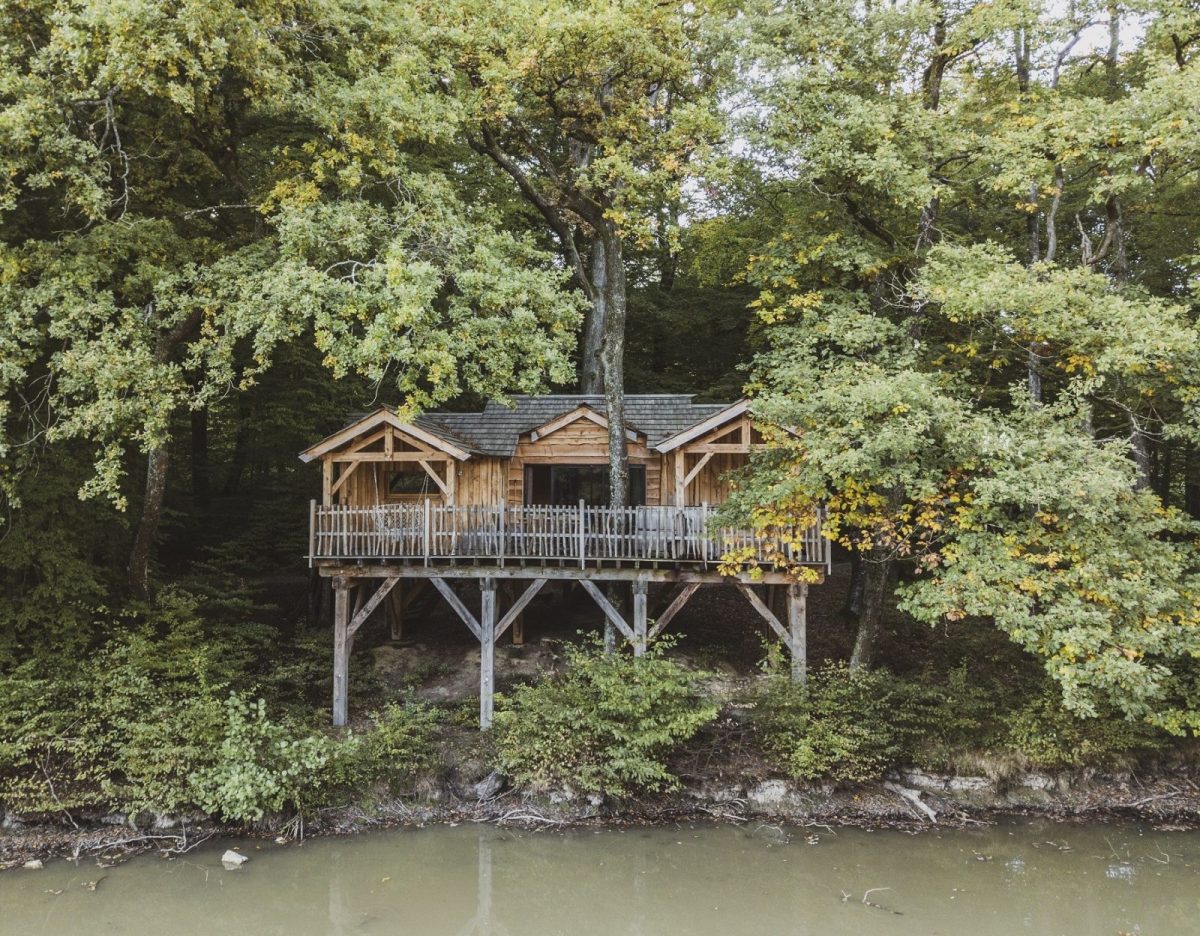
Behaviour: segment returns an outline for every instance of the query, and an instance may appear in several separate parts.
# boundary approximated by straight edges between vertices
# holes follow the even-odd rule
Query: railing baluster
[[[487,505],[435,506],[429,497],[421,501],[366,506],[310,504],[309,551],[312,560],[403,559],[419,561],[466,558],[494,561],[501,565],[510,560],[577,561],[580,568],[609,561],[689,561],[712,565],[730,551],[746,548],[761,562],[766,560],[765,544],[752,531],[724,526],[708,530],[711,512],[707,503],[694,507],[666,506],[590,507],[582,499],[577,506],[547,505]],[[819,512],[811,524],[795,533],[795,544],[784,547],[792,562],[831,568],[831,545],[822,532],[824,516]]]

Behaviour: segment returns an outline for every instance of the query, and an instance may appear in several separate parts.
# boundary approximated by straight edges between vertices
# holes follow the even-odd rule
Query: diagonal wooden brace
[[[700,588],[700,583],[693,582],[685,585],[657,619],[648,636],[651,640],[656,637],[664,630],[692,596]]]
[[[369,617],[375,609],[391,591],[399,581],[399,577],[390,577],[383,581],[368,601],[355,614],[348,627],[348,636],[353,636]]]
[[[791,636],[772,612],[753,590],[751,585],[741,582],[736,582],[737,586],[757,612],[764,618],[771,628],[790,650],[792,647]]]
[[[580,585],[588,592],[606,616],[629,641],[633,642],[635,638],[634,632],[619,613],[591,580],[584,578],[578,580]]]
[[[518,616],[543,587],[548,579],[535,579],[514,603],[507,613],[500,620],[496,628],[496,640],[498,641]]]
[[[466,607],[444,579],[437,577],[431,577],[430,581],[441,594],[468,627],[477,639],[482,642],[482,630],[479,622],[475,617]]]

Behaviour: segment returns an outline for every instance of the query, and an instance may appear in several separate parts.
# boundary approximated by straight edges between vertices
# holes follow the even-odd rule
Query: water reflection
[[[405,830],[277,847],[245,842],[223,843],[174,863],[148,857],[105,871],[55,861],[42,872],[0,873],[0,936],[73,933],[172,934],[409,934],[416,936],[600,936],[670,934],[926,936],[931,933],[1009,936],[1015,932],[1090,936],[1128,932],[1200,934],[1200,890],[1197,878],[1200,836],[1120,828],[1006,826],[969,832],[931,832],[919,836],[838,828],[814,836],[794,829],[767,836],[755,828],[686,826],[672,828],[532,833],[471,826]],[[223,871],[218,858],[228,844],[239,844],[252,859],[239,871]],[[104,875],[94,892],[84,885]]]

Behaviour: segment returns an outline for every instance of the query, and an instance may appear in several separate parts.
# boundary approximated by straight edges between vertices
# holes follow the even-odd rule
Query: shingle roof
[[[415,419],[417,425],[475,453],[505,457],[513,455],[520,436],[586,404],[600,414],[607,413],[603,396],[577,394],[537,396],[516,395],[510,398],[512,406],[489,401],[480,413],[429,412]],[[690,394],[631,394],[625,396],[625,420],[628,427],[645,435],[651,447],[727,408],[730,404],[695,404]]]

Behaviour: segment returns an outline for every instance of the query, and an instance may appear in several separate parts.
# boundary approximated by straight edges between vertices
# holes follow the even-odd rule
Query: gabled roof
[[[301,460],[307,463],[383,425],[390,425],[420,442],[460,460],[467,460],[471,453],[452,441],[453,436],[445,432],[431,431],[421,426],[402,422],[388,407],[381,407],[372,412],[358,417],[348,425],[300,454]]]
[[[529,431],[530,440],[535,442],[559,430],[580,420],[586,420],[607,430],[609,425],[606,415],[597,412],[589,405],[585,403],[565,413],[538,427]],[[632,441],[637,441],[639,435],[636,431],[626,428],[625,432],[626,438]]]
[[[537,396],[517,395],[510,398],[511,406],[489,400],[482,411],[470,413],[430,412],[418,418],[416,423],[434,432],[443,431],[467,442],[471,450],[483,454],[506,457],[514,453],[520,437],[584,406],[598,415],[606,417],[607,409],[603,395],[574,394]],[[624,402],[626,428],[645,436],[647,445],[653,448],[664,440],[728,408],[728,404],[696,404],[690,394],[626,394]]]
[[[304,452],[300,457],[307,462],[386,422],[462,460],[473,454],[506,457],[513,455],[521,436],[537,431],[547,434],[553,426],[567,424],[577,415],[607,426],[607,408],[602,395],[571,394],[534,396],[514,395],[508,405],[489,400],[481,411],[464,413],[434,411],[419,416],[410,424],[402,423],[390,408],[382,407],[371,413],[355,417],[348,426]],[[745,411],[745,400],[735,404],[696,404],[690,394],[627,394],[624,399],[626,430],[645,437],[648,447],[668,451],[661,446],[679,439],[694,429],[698,430],[692,438]]]
[[[749,401],[744,399],[724,407],[717,412],[695,424],[673,435],[653,447],[658,451],[665,453],[688,443],[708,433],[729,421],[742,415],[749,410]]]

